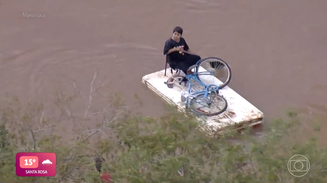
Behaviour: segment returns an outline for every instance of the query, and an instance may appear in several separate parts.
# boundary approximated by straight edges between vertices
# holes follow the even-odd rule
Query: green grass
[[[240,133],[231,130],[218,138],[210,138],[198,129],[198,122],[190,116],[186,116],[172,110],[166,116],[159,119],[134,115],[123,106],[125,106],[119,97],[112,95],[104,106],[96,106],[97,111],[90,107],[88,112],[75,110],[70,103],[74,103],[76,96],[66,96],[61,92],[55,99],[56,110],[47,111],[44,104],[38,103],[21,104],[17,99],[11,101],[6,107],[1,109],[0,128],[0,181],[7,183],[28,183],[36,182],[40,183],[63,182],[99,182],[99,174],[95,168],[94,158],[99,157],[103,158],[102,171],[110,171],[114,182],[123,183],[197,183],[209,181],[213,183],[262,183],[281,182],[314,183],[327,182],[326,164],[327,160],[327,148],[316,145],[316,139],[310,138],[301,142],[293,140],[295,132],[302,130],[296,113],[289,112],[286,120],[279,119],[266,123],[261,136],[250,135],[250,128]],[[17,177],[15,171],[15,155],[19,152],[54,152],[57,156],[57,175],[53,177]],[[291,175],[287,168],[287,162],[294,154],[301,154],[307,157],[311,164],[311,169],[305,176],[298,178]],[[69,134],[74,138],[68,139],[58,134],[64,129],[56,128],[58,124],[74,124],[74,130],[68,129]],[[314,128],[313,134],[318,133],[319,128]]]

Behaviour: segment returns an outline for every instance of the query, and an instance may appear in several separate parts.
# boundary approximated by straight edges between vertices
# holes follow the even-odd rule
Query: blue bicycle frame
[[[195,97],[200,95],[203,94],[204,94],[203,98],[209,105],[211,102],[211,94],[209,100],[206,100],[208,94],[212,92],[218,92],[219,90],[219,86],[212,84],[207,85],[200,80],[198,79],[197,75],[211,75],[215,74],[208,71],[204,71],[204,72],[195,73],[186,75],[186,77],[188,81],[188,89],[189,97],[187,97],[186,104],[188,107],[189,105],[189,98]],[[198,91],[191,93],[192,87],[193,89],[193,84],[191,83],[191,79],[193,79],[194,80],[204,88],[200,91]],[[198,65],[201,60],[196,63],[196,67],[200,66]]]

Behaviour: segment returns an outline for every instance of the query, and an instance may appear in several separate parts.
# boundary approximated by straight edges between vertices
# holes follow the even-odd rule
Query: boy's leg
[[[194,73],[190,70],[192,69],[188,70],[187,69],[187,74],[192,74]]]
[[[169,88],[173,88],[173,82],[176,77],[181,77],[180,73],[179,75],[180,72],[176,73],[175,73],[165,82],[163,83],[166,84]],[[184,82],[186,82],[186,79],[181,80]]]
[[[193,74],[193,72],[191,70],[195,67],[191,67],[197,64],[196,63],[200,60],[201,60],[201,57],[197,55],[189,55],[188,58],[188,60],[186,60],[186,63],[188,67],[187,72],[187,74]]]
[[[196,55],[188,55],[188,58],[186,60],[179,62],[176,63],[176,69],[178,69],[182,71],[185,75],[192,74],[193,74],[190,67],[196,64],[201,58],[200,56]],[[180,76],[178,73],[174,73],[173,76],[168,79],[166,83],[169,85],[167,86],[172,87],[168,84],[171,84],[174,80],[174,78]],[[184,81],[186,80],[185,78]]]

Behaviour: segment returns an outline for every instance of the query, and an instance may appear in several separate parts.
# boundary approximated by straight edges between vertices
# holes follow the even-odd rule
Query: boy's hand
[[[183,47],[185,46],[180,46],[176,48],[178,48],[177,52],[178,50],[180,54],[184,55],[184,51]]]
[[[175,47],[175,51],[181,51],[181,47]]]

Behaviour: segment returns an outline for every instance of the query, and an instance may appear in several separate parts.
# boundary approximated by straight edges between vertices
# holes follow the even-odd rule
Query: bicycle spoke
[[[204,83],[207,84],[215,84],[219,86],[219,88],[224,88],[230,82],[231,78],[231,71],[230,67],[227,63],[220,59],[215,57],[208,57],[210,58],[206,58],[201,61],[196,69],[198,78],[199,79]]]
[[[191,100],[190,104],[190,108],[195,112],[200,114],[205,115],[211,116],[220,114],[221,113],[226,110],[227,106],[227,103],[225,99],[218,95],[212,94],[207,96],[206,99],[203,99],[204,95],[202,94],[203,95],[199,95],[195,98]],[[210,97],[211,95],[210,106],[207,102]]]

